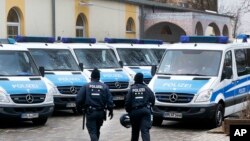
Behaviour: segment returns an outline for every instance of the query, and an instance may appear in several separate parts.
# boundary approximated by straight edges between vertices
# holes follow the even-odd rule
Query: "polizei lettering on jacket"
[[[89,88],[98,89],[103,89],[103,86],[101,85],[89,85]]]

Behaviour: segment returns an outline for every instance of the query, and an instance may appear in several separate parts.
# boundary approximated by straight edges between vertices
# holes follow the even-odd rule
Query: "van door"
[[[221,85],[222,89],[225,99],[225,111],[224,116],[226,116],[230,114],[234,113],[234,108],[233,106],[235,101],[234,100],[235,90],[233,89],[235,85],[234,77],[233,73],[234,71],[233,66],[232,55],[232,51],[230,50],[231,51],[227,51],[225,55],[224,60],[223,68],[221,78]]]
[[[243,110],[245,105],[244,104],[244,103],[246,99],[248,94],[249,88],[248,80],[249,74],[250,73],[248,68],[249,65],[247,61],[247,51],[250,49],[235,49],[234,52],[235,56],[236,68],[237,78],[235,84],[236,82],[235,97],[234,95],[235,103],[235,111],[233,112],[237,112]]]

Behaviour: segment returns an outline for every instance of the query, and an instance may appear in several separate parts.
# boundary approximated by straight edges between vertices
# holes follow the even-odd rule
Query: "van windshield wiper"
[[[176,75],[181,75],[194,76],[206,76],[208,75],[199,74],[195,74],[187,73],[185,74],[178,74]]]

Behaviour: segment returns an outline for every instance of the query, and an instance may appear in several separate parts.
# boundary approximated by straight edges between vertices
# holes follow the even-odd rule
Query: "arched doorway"
[[[212,23],[210,23],[206,29],[205,35],[210,36],[220,36],[221,34],[219,29],[217,25],[218,24]]]
[[[179,42],[179,39],[181,35],[186,35],[186,33],[182,28],[175,24],[167,22],[162,22],[157,24],[156,24],[150,27],[145,33],[145,38],[148,39],[158,39],[162,40],[166,42]]]
[[[195,29],[195,35],[203,35],[204,34],[203,31],[203,27],[201,23],[202,22],[197,22]]]
[[[224,24],[222,34],[224,36],[229,36],[229,30],[226,24],[225,26]]]

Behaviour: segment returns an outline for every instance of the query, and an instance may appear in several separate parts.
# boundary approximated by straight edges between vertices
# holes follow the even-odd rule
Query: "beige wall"
[[[0,0],[0,38],[6,38],[7,31],[6,27],[6,23],[7,19],[6,20],[7,16],[6,18],[5,4],[5,0]]]
[[[25,14],[26,20],[25,28],[26,30],[26,35],[29,36],[52,36],[52,11],[51,0],[26,0],[25,2],[25,6],[26,16]]]

